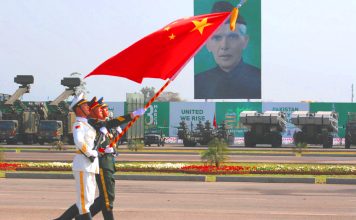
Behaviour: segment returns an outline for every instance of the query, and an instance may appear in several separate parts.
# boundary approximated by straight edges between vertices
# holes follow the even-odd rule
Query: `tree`
[[[166,92],[162,92],[162,93],[157,99],[158,102],[179,102],[184,101],[180,98],[179,93],[177,93],[168,91]]]
[[[147,87],[143,87],[140,91],[144,96],[144,101],[147,102],[155,95],[155,89],[154,87],[150,87],[146,86]]]
[[[77,96],[81,93],[85,94],[83,95],[86,96],[90,93],[87,89],[86,86],[86,82],[83,80],[81,80],[81,84],[76,88],[76,92],[75,92]],[[82,74],[78,72],[74,72],[69,75],[73,77],[79,77],[80,79]]]
[[[162,92],[158,98],[157,96],[156,102],[179,102],[183,101],[181,97],[180,99],[179,93],[177,93],[168,91],[166,92]],[[156,94],[155,89],[154,87],[150,87],[146,86],[147,87],[143,87],[140,91],[144,96],[144,101],[147,102]]]
[[[228,156],[227,155],[229,150],[228,149],[226,141],[223,139],[215,138],[208,143],[208,148],[207,150],[202,152],[201,154],[201,158],[203,162],[207,162],[211,165],[215,164],[216,167],[219,167],[221,163],[222,163],[227,160]]]

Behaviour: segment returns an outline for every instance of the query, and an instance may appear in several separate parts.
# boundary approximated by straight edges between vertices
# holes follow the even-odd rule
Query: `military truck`
[[[56,141],[63,141],[70,144],[73,144],[73,135],[72,126],[75,121],[75,113],[69,110],[69,105],[65,101],[68,97],[75,94],[76,88],[80,85],[81,81],[80,78],[70,77],[66,77],[61,80],[61,85],[68,87],[54,100],[54,101],[40,105],[40,111],[41,119],[39,123],[38,132],[37,136],[39,144],[50,143]]]
[[[348,149],[349,149],[351,145],[356,145],[356,112],[350,112],[349,111],[346,125],[345,136],[345,148]]]
[[[39,115],[36,109],[36,105],[31,102],[26,105],[18,99],[22,96],[22,95],[30,91],[30,84],[33,84],[35,78],[31,75],[18,75],[14,78],[14,82],[21,85],[16,91],[13,95],[12,95],[6,100],[0,102],[0,107],[2,114],[2,120],[0,120],[0,140],[4,141],[8,144],[16,144],[20,141],[26,144],[31,144],[36,142],[36,137],[39,120]]]
[[[46,142],[51,143],[57,141],[62,141],[63,139],[63,125],[62,121],[52,120],[41,120],[39,124],[38,132],[38,136],[37,136],[39,144],[43,145]]]
[[[157,144],[158,147],[161,146],[163,147],[165,143],[165,138],[162,129],[150,129],[146,131],[145,130],[144,139],[144,145],[146,146],[150,146],[154,144]]]
[[[328,111],[319,111],[315,113],[311,113],[308,111],[294,111],[291,116],[291,121],[300,131],[295,132],[293,136],[295,145],[299,145],[300,143],[313,144],[322,144],[324,148],[332,148],[333,144],[333,137],[337,135],[338,129],[338,115],[336,112]]]
[[[212,128],[210,123],[211,122],[207,121],[203,124],[201,121],[196,125],[195,129],[191,123],[191,127],[189,130],[188,126],[184,120],[182,120],[178,128],[178,138],[183,140],[183,145],[186,146],[195,146],[199,143],[201,145],[206,145],[215,137],[224,139],[228,142],[231,135],[228,131],[224,122],[216,128]]]
[[[179,125],[178,130],[178,138],[182,140],[183,140],[183,145],[186,146],[196,146],[197,142],[197,139],[194,137],[193,137],[191,132],[188,127],[187,123],[183,120],[182,120]]]
[[[9,144],[17,142],[18,138],[19,140],[18,127],[18,121],[16,120],[0,120],[0,142],[4,142],[5,141]]]
[[[260,113],[256,111],[242,111],[240,114],[240,123],[248,130],[244,134],[245,147],[254,147],[258,144],[270,144],[274,147],[281,147],[282,143],[282,132],[284,132],[286,128],[286,123],[285,116],[284,112],[278,111],[267,111],[263,113]]]

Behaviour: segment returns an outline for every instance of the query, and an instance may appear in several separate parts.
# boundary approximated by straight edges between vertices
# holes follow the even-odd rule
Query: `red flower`
[[[10,163],[0,162],[0,170],[5,171],[12,170],[16,170],[16,168],[21,167],[21,164],[15,163]]]

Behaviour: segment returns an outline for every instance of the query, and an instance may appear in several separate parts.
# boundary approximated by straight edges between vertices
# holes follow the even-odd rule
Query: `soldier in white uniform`
[[[70,107],[76,114],[76,121],[73,126],[73,132],[74,142],[77,150],[73,161],[73,165],[72,169],[76,184],[77,199],[76,204],[80,215],[75,218],[79,220],[91,220],[92,218],[89,208],[94,202],[96,186],[95,174],[99,174],[98,152],[94,148],[94,141],[96,136],[96,132],[94,128],[88,124],[87,119],[89,112],[88,100],[84,99],[82,94],[72,100]],[[70,207],[59,219],[72,219],[68,215],[68,211],[72,209]]]

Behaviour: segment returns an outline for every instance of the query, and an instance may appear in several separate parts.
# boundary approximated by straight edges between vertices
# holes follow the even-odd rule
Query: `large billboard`
[[[194,63],[194,70],[195,74],[194,81],[194,97],[197,99],[261,99],[261,0],[249,1],[241,8],[237,22],[235,31],[231,31],[229,21],[227,21],[213,34],[199,53],[195,56]],[[216,12],[231,11],[233,7],[237,5],[238,0],[194,0],[194,15]]]

